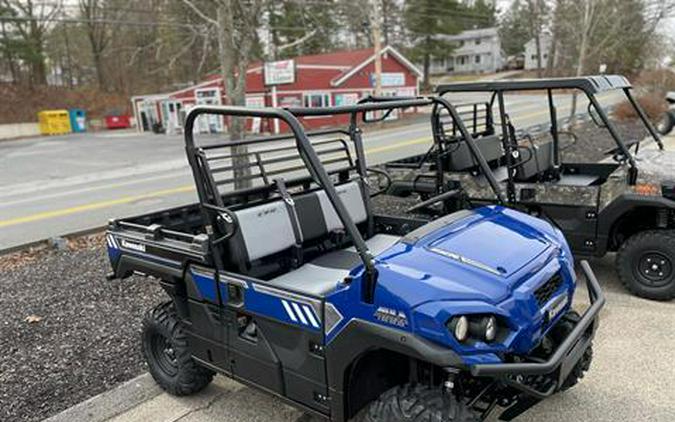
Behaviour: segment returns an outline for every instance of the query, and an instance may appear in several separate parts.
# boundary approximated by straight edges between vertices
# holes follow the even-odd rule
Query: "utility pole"
[[[373,40],[375,61],[374,60],[375,74],[375,96],[382,96],[382,69],[381,52],[382,48],[381,41],[381,0],[370,0],[370,21],[371,35]]]

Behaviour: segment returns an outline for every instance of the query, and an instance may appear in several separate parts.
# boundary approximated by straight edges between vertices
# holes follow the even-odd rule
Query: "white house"
[[[525,45],[524,60],[524,69],[529,70],[538,69],[536,42],[535,38],[531,38]],[[541,64],[542,68],[546,66],[549,56],[552,40],[550,35],[546,34],[540,34],[540,42]]]
[[[440,35],[439,38],[453,43],[457,47],[446,57],[439,57],[432,60],[430,71],[432,73],[444,73],[451,71],[458,73],[491,73],[500,70],[503,66],[503,54],[501,48],[501,40],[496,26],[491,28],[487,28],[467,30],[455,35]]]

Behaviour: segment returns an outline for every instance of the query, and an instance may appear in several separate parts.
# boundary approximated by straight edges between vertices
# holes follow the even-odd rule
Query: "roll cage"
[[[309,178],[299,178],[288,183],[309,186],[312,182],[324,190],[347,234],[351,239],[364,266],[366,279],[364,297],[371,302],[377,277],[372,256],[362,236],[336,191],[331,176],[354,170],[367,185],[368,172],[360,129],[358,125],[359,117],[366,122],[368,112],[384,112],[381,120],[395,109],[432,106],[445,109],[452,117],[459,131],[465,138],[474,158],[486,175],[498,199],[503,202],[496,180],[492,177],[488,165],[473,142],[473,138],[453,106],[444,98],[426,97],[403,98],[367,97],[355,105],[313,108],[261,108],[255,109],[233,106],[196,106],[187,113],[185,124],[185,146],[188,159],[195,180],[200,206],[205,221],[210,244],[214,251],[214,264],[220,269],[224,268],[222,257],[222,242],[233,236],[236,230],[235,216],[231,207],[238,205],[231,199],[237,197],[242,198],[272,187],[273,177],[304,169],[308,170]],[[286,135],[260,137],[199,145],[195,142],[194,129],[196,118],[207,113],[225,117],[246,118],[277,119],[287,125],[290,133]],[[326,116],[339,114],[350,115],[349,130],[332,129],[306,132],[298,118],[310,116]],[[239,176],[247,179],[258,178],[262,183],[262,187],[249,187],[224,193],[218,187],[229,184],[235,185],[238,171],[254,169],[257,173],[247,176]],[[311,142],[311,138],[331,135],[347,135],[353,144],[356,157],[352,157],[349,147],[344,140],[327,140]],[[259,147],[266,142],[294,140],[294,146],[283,145],[266,149]],[[299,154],[302,164],[280,168],[272,168],[296,158],[293,149]],[[245,153],[233,151],[233,147],[247,147],[252,149]],[[246,164],[235,164],[235,159],[246,155]],[[218,175],[232,171],[232,177],[218,179]],[[267,156],[269,152],[276,153],[290,152],[284,156]],[[219,166],[213,164],[217,160],[226,161],[225,165]],[[232,150],[230,154],[219,152],[223,150]],[[329,165],[337,168],[327,169]]]
[[[596,98],[596,94],[614,90],[621,90],[660,149],[664,149],[660,136],[632,94],[632,85],[625,77],[617,75],[603,75],[586,77],[568,78],[506,80],[438,85],[436,92],[441,98],[448,93],[491,93],[489,101],[485,103],[488,115],[493,115],[493,107],[497,104],[508,170],[508,194],[510,203],[515,200],[514,184],[516,161],[516,145],[509,139],[514,136],[506,110],[504,93],[519,91],[546,91],[548,100],[549,116],[553,150],[553,169],[558,172],[561,166],[560,153],[560,145],[557,110],[553,95],[554,91],[575,89],[583,92],[589,101],[588,111],[596,124],[606,127],[616,145],[615,150],[629,165],[629,183],[634,184],[637,178],[637,164],[630,149],[634,144],[636,153],[639,147],[639,141],[631,144],[626,144],[605,111]],[[442,141],[436,135],[434,141]]]

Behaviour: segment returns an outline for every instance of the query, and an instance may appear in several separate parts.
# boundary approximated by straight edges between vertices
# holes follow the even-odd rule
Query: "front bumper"
[[[499,378],[505,383],[530,395],[540,398],[546,397],[554,393],[567,377],[589,347],[594,335],[598,315],[605,302],[605,298],[601,288],[594,274],[587,261],[581,261],[581,267],[585,275],[590,302],[590,306],[585,312],[573,330],[545,362],[498,363],[477,364],[470,367],[471,375],[478,377],[490,377]],[[534,388],[523,382],[524,377],[533,375],[549,375],[554,376],[557,382],[551,385],[544,391]]]

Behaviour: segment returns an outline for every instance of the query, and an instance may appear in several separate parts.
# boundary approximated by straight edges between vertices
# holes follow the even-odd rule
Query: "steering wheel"
[[[369,173],[374,173],[376,177],[376,182],[378,190],[370,192],[370,197],[374,197],[388,191],[392,184],[392,179],[390,175],[384,170],[375,168],[368,168],[365,170]],[[368,179],[368,185],[370,186],[374,185],[370,181],[371,179],[369,174]],[[384,179],[384,185],[381,183]]]

